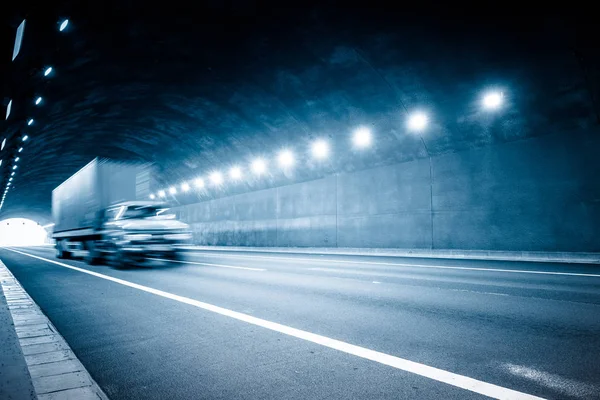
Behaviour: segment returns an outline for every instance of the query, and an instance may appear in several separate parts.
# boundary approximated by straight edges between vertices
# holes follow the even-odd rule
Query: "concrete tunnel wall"
[[[257,246],[293,246],[440,249],[469,249],[535,251],[600,251],[600,160],[595,153],[600,144],[597,134],[582,133],[570,136],[549,135],[440,155],[424,159],[331,176],[316,180],[221,198],[176,208],[179,217],[192,225],[195,243],[205,245]]]

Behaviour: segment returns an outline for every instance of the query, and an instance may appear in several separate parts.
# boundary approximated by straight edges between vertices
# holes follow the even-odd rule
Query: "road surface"
[[[80,261],[56,260],[50,247],[0,249],[0,258],[44,311],[110,399],[456,399],[509,398],[600,399],[600,266],[457,260],[208,251],[190,253],[182,263],[154,261],[142,268],[118,270],[108,266],[89,266]]]

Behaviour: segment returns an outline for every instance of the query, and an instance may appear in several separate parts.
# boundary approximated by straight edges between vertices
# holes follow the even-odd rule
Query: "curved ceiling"
[[[292,148],[300,159],[293,177],[274,170],[269,176],[228,187],[224,191],[247,190],[319,177],[326,174],[398,162],[541,135],[597,128],[597,54],[590,45],[591,23],[560,18],[493,17],[457,16],[446,10],[437,17],[423,18],[424,12],[355,9],[305,2],[303,7],[276,8],[268,4],[253,6],[246,2],[224,7],[220,2],[156,9],[139,2],[59,3],[29,10],[14,10],[3,28],[11,38],[22,19],[27,19],[22,51],[11,63],[12,43],[3,50],[4,104],[13,99],[11,116],[1,126],[8,143],[2,154],[2,189],[6,186],[15,157],[20,157],[14,179],[0,214],[48,219],[52,189],[95,156],[155,162],[163,185],[190,179],[239,164],[245,169],[255,156],[271,158],[282,148]],[[325,162],[311,161],[307,151],[312,139],[325,137],[332,143],[332,156]],[[359,151],[350,144],[350,133],[359,126],[368,126],[374,134],[373,148]],[[502,90],[506,100],[501,109],[491,113],[481,108],[481,95],[488,89]],[[428,113],[430,123],[420,136],[407,130],[406,118],[417,109]],[[205,192],[178,199],[189,202],[222,193]],[[63,18],[69,18],[69,25],[62,33],[57,29]],[[43,76],[48,65],[54,69],[48,77]],[[37,107],[33,100],[40,95],[44,100]],[[31,139],[22,142],[24,133]]]

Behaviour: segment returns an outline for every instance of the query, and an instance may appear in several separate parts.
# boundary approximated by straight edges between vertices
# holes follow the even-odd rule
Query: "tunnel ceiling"
[[[299,158],[293,177],[272,169],[270,175],[226,190],[247,190],[320,177],[327,174],[410,160],[541,135],[573,132],[597,128],[597,55],[593,47],[592,24],[578,18],[461,16],[451,10],[438,10],[440,16],[423,18],[424,10],[353,9],[343,6],[303,3],[302,7],[253,6],[246,2],[225,6],[218,1],[181,7],[126,2],[60,3],[10,10],[3,25],[3,36],[10,38],[1,49],[4,107],[12,98],[12,112],[1,128],[8,142],[1,154],[2,186],[4,190],[16,156],[21,158],[0,216],[49,216],[51,190],[95,156],[156,162],[162,186],[204,175],[215,169],[225,171],[235,163],[245,168],[255,156],[271,159],[282,148],[292,148]],[[326,137],[332,145],[332,156],[324,162],[311,161],[307,151],[312,139]],[[373,148],[358,151],[350,144],[350,133],[359,126],[368,126],[374,134]],[[503,91],[506,103],[496,112],[482,111],[481,95],[488,88]],[[421,109],[429,115],[429,126],[420,135],[409,132],[406,125],[407,115]],[[11,63],[14,33],[23,18],[27,20],[21,54]],[[192,194],[181,202],[224,193]],[[69,18],[69,25],[62,33],[57,29],[63,18]],[[54,70],[47,78],[42,74],[49,65]],[[37,95],[44,97],[39,107],[33,103]]]

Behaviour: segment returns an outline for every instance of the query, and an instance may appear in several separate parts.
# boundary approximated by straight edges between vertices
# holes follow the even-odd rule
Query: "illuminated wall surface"
[[[25,246],[40,245],[48,242],[46,230],[41,226],[32,220],[21,218],[13,218],[0,221],[0,246]]]
[[[570,141],[564,141],[559,134],[432,157],[431,167],[427,159],[341,174],[313,181],[237,195],[181,207],[177,209],[182,219],[192,225],[196,243],[208,245],[268,246],[380,247],[552,251],[599,251],[600,185],[595,177],[600,176],[600,161],[594,152],[600,144],[598,135],[572,135]]]

